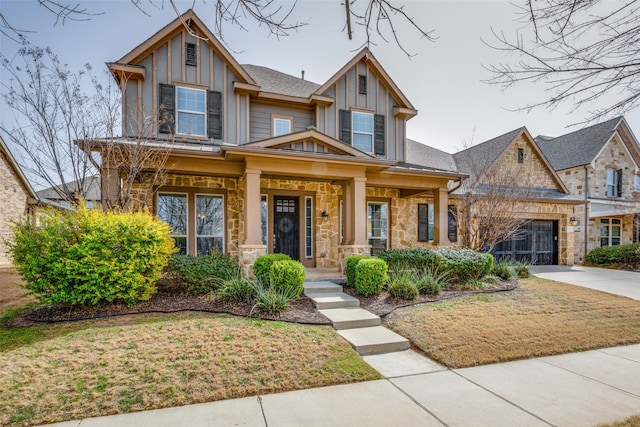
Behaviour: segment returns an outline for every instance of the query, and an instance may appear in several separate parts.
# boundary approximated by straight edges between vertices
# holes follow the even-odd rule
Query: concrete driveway
[[[585,287],[640,300],[640,273],[591,267],[577,266],[532,266],[531,270],[538,277]]]

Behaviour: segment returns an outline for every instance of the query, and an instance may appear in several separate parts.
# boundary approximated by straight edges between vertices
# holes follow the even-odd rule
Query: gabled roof
[[[439,170],[452,171],[458,171],[454,158],[452,154],[448,153],[407,138],[407,149],[406,158],[410,159],[411,163]]]
[[[370,68],[384,83],[391,91],[392,94],[401,105],[402,108],[406,108],[411,110],[415,110],[415,108],[394,82],[367,47],[365,47],[348,62],[326,82],[316,90],[315,95],[323,95],[335,82],[358,63],[361,61],[365,61]]]
[[[311,96],[320,86],[319,84],[306,80],[262,66],[247,64],[243,64],[242,66],[254,80],[256,84],[260,86],[261,91],[291,96],[307,98]]]
[[[89,176],[81,182],[79,181],[71,181],[66,184],[69,189],[78,188],[82,187],[82,192],[85,196],[87,200],[101,200],[101,180],[99,175]],[[60,194],[65,192],[62,189],[62,185],[59,185],[44,189],[37,192],[38,197],[55,201],[61,199]]]
[[[136,71],[130,66],[134,66],[156,48],[167,41],[167,39],[183,30],[187,26],[199,30],[206,38],[209,44],[227,63],[233,72],[245,83],[254,84],[254,80],[219,41],[195,13],[191,8],[170,23],[114,63],[107,63],[114,76],[119,72],[136,74]]]
[[[26,177],[23,173],[21,169],[1,137],[0,138],[0,152],[4,153],[4,154],[8,160],[10,166],[20,181],[26,191],[28,196],[37,199],[37,197],[34,191]]]
[[[530,144],[533,150],[537,154],[544,165],[561,191],[568,194],[569,191],[552,166],[541,149],[525,127],[521,127],[504,134],[456,153],[452,155],[459,171],[469,174],[471,182],[477,181],[482,178],[474,173],[485,174],[495,166],[504,151],[518,138],[523,135]]]
[[[242,145],[242,147],[276,148],[300,141],[313,140],[320,142],[335,152],[346,155],[370,159],[375,159],[378,157],[362,151],[352,146],[348,145],[325,134],[312,127],[305,130],[266,139]]]
[[[606,144],[613,137],[624,117],[616,117],[616,118],[585,128],[555,138],[543,137],[537,137],[536,141],[555,170],[561,170],[589,164],[596,158]]]

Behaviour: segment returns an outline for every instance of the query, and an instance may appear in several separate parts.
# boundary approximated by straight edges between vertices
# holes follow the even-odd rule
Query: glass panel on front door
[[[368,219],[367,230],[369,243],[371,246],[371,256],[375,256],[379,253],[387,249],[388,214],[388,208],[386,203],[368,203]]]
[[[299,260],[299,247],[300,243],[299,236],[299,217],[298,202],[299,198],[295,197],[284,197],[274,196],[274,252],[288,254],[293,260]]]

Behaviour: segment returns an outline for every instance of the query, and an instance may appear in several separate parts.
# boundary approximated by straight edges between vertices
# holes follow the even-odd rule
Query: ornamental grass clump
[[[418,277],[415,271],[409,270],[404,270],[392,274],[389,280],[388,290],[391,295],[395,297],[407,300],[412,300],[416,298],[419,293],[417,285]]]
[[[61,303],[94,305],[103,301],[121,301],[129,305],[149,299],[156,291],[155,285],[171,256],[176,250],[168,225],[155,219],[151,214],[142,212],[126,213],[89,209],[82,205],[76,210],[61,211],[46,210],[35,218],[27,218],[12,224],[14,239],[7,243],[16,268],[25,283],[24,287],[33,293],[41,302],[49,304]]]

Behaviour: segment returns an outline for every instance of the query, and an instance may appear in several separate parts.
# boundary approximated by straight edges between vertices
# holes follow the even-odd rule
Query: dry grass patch
[[[640,415],[636,415],[621,421],[610,424],[603,424],[598,427],[640,427]]]
[[[0,379],[0,425],[26,425],[211,401],[261,394],[375,379],[380,375],[363,362],[351,348],[329,327],[300,325],[203,314],[189,314],[149,316],[75,323],[73,328],[63,325],[40,327],[40,338],[21,346],[0,349],[0,364],[4,372]],[[0,334],[12,331],[0,328]]]
[[[499,294],[482,294],[397,310],[385,320],[387,326],[408,339],[428,356],[449,367],[456,368],[621,345],[640,343],[640,302],[626,298],[575,286],[537,278],[521,280],[521,286],[516,290]]]

